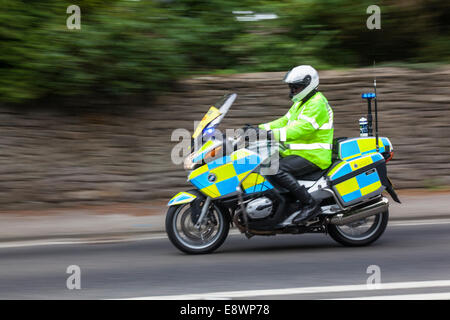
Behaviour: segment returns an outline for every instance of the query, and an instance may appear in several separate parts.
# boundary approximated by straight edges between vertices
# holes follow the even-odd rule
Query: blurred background
[[[329,100],[335,114],[335,136],[359,136],[358,119],[366,114],[366,106],[359,96],[362,92],[371,90],[374,75],[378,82],[380,135],[390,137],[395,149],[394,159],[388,167],[394,185],[400,188],[445,189],[450,185],[450,120],[450,5],[447,1],[423,0],[381,1],[313,0],[254,1],[250,0],[169,0],[141,1],[137,0],[33,1],[3,0],[0,11],[0,211],[28,210],[122,203],[166,202],[174,194],[188,186],[184,169],[170,162],[171,150],[177,142],[171,141],[171,132],[179,127],[193,131],[193,121],[199,120],[212,104],[227,92],[238,92],[238,98],[223,127],[240,127],[247,123],[257,124],[279,117],[290,107],[287,88],[281,82],[285,72],[296,65],[309,64],[318,69],[321,79],[320,89]],[[381,8],[381,30],[368,30],[366,7],[374,3]],[[81,29],[68,30],[66,8],[74,4],[81,8]]]

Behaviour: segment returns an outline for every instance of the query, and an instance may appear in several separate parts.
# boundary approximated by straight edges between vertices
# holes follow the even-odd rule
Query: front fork
[[[209,207],[211,203],[211,197],[207,197],[203,206],[202,209],[200,216],[197,221],[194,227],[199,230],[201,227],[203,220],[205,217],[208,211]]]

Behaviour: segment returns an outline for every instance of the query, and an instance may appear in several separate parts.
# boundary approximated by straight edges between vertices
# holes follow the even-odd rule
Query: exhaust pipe
[[[336,225],[340,226],[348,224],[365,218],[374,215],[381,213],[387,210],[389,205],[389,200],[385,197],[381,197],[383,198],[379,201],[366,207],[350,211],[347,215],[339,214],[333,217],[330,221],[330,223]]]

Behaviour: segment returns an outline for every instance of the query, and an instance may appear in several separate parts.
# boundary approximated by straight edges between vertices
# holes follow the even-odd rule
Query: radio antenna
[[[373,64],[374,78],[374,84],[375,102],[375,131],[376,147],[376,151],[379,152],[378,133],[378,125],[377,106],[377,99],[376,84],[376,80],[375,63],[375,59]]]

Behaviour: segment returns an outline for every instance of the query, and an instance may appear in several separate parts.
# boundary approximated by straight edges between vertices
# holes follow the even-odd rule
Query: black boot
[[[296,179],[289,173],[281,170],[275,175],[270,177],[268,182],[273,182],[286,189],[290,191],[290,192],[295,198],[299,200],[299,203],[296,203],[300,212],[293,220],[294,223],[301,223],[313,218],[318,215],[321,211],[319,204],[314,200],[308,192],[306,188],[298,183],[297,179]]]
[[[316,217],[321,213],[321,208],[318,202],[312,198],[311,197],[311,201],[306,204],[303,208],[301,212],[293,219],[293,223],[295,224],[299,224],[306,223],[307,221],[312,219]]]
[[[300,213],[293,219],[293,223],[296,224],[306,223],[309,220],[314,218],[321,213],[321,208],[319,203],[309,194],[304,186],[301,186],[298,190],[297,198],[303,203],[303,207]]]

